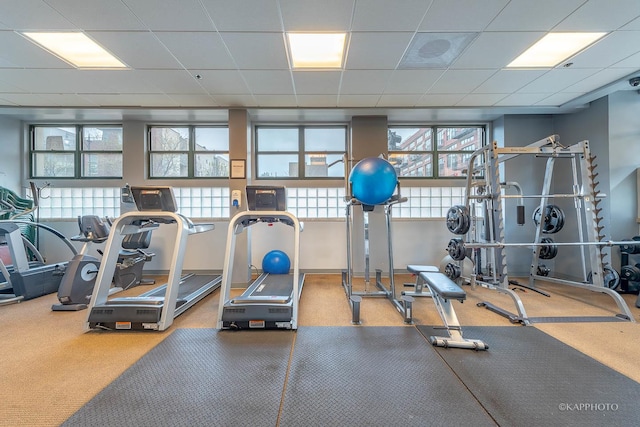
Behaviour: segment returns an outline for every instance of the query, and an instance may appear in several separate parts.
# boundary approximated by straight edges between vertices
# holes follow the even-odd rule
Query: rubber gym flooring
[[[618,373],[534,328],[496,327],[468,327],[464,335],[490,343],[489,351],[482,352],[460,349],[435,348],[424,338],[434,333],[431,327],[413,327],[300,327],[298,331],[218,331],[211,329],[184,329],[175,331],[65,422],[64,426],[108,425],[129,426],[316,426],[451,426],[458,425],[553,426],[613,426],[634,425],[640,417],[640,384]]]

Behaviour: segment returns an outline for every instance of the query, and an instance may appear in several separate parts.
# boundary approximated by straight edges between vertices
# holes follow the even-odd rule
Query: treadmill
[[[111,228],[96,280],[96,284],[88,308],[87,329],[128,330],[150,330],[163,331],[173,323],[173,319],[184,312],[220,286],[222,276],[189,274],[182,277],[182,269],[188,237],[193,234],[205,232],[215,229],[213,224],[194,224],[187,218],[177,213],[177,207],[172,188],[165,186],[153,186],[137,187],[133,186],[131,190],[138,210],[125,213],[116,219]],[[109,291],[123,240],[128,235],[156,229],[168,225],[175,227],[176,231],[167,283],[136,297],[109,298]]]
[[[299,300],[304,282],[304,274],[299,273],[299,238],[302,226],[294,215],[286,211],[286,196],[284,187],[272,186],[246,186],[246,193],[248,210],[237,214],[230,220],[222,280],[217,329],[297,329],[297,324]],[[287,274],[275,274],[263,273],[251,283],[240,296],[230,297],[236,237],[250,227],[260,223],[270,225],[278,223],[293,227],[294,251],[292,258],[292,271]]]

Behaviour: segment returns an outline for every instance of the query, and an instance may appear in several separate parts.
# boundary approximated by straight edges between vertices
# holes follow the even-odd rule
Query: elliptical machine
[[[52,311],[77,311],[86,309],[92,293],[101,261],[88,253],[92,244],[102,243],[107,240],[110,230],[110,222],[103,220],[95,215],[86,215],[78,218],[80,234],[69,239],[73,241],[83,242],[82,249],[68,264],[58,290],[58,299],[60,303],[52,305]],[[149,231],[128,236],[123,242],[113,280],[114,285],[108,293],[111,295],[138,285],[142,283],[153,284],[154,280],[146,280],[141,277],[144,263],[151,260],[154,254],[143,251],[149,247],[151,235]]]

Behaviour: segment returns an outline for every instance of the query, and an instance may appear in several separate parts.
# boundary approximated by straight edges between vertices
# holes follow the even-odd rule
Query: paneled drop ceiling
[[[198,120],[226,115],[226,108],[248,108],[257,119],[339,119],[354,114],[388,114],[392,120],[425,120],[488,119],[507,113],[565,113],[584,107],[590,101],[618,90],[634,90],[627,81],[640,74],[640,0],[157,0],[0,0],[0,114],[34,120],[76,119],[107,120],[127,118]],[[18,32],[27,31],[83,31],[131,67],[127,70],[78,70],[25,39]],[[347,32],[348,48],[343,70],[291,70],[287,55],[284,33],[296,31]],[[609,33],[596,44],[554,68],[521,70],[505,69],[507,64],[549,31],[605,31]],[[402,60],[413,40],[425,36],[421,33],[473,33],[471,41],[449,65],[430,68],[408,66]],[[442,54],[451,55],[445,44]]]

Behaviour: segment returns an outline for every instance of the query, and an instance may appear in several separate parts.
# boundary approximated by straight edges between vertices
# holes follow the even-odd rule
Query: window
[[[344,165],[342,161],[347,148],[347,126],[257,126],[255,130],[256,160],[256,175],[258,179],[267,179],[271,178],[284,179],[323,178],[344,178]]]
[[[420,127],[398,126],[390,126],[388,130],[388,146],[389,160],[395,167],[399,177],[442,178],[463,177],[462,171],[468,167],[468,161],[470,154],[485,145],[484,136],[484,126],[451,127],[443,126]]]
[[[123,134],[121,125],[74,125],[70,126],[40,125],[35,125],[30,127],[30,153],[31,163],[30,178],[121,178],[123,173],[122,160]]]
[[[229,178],[229,138],[227,126],[150,126],[148,131],[149,151],[149,164],[150,178]]]

